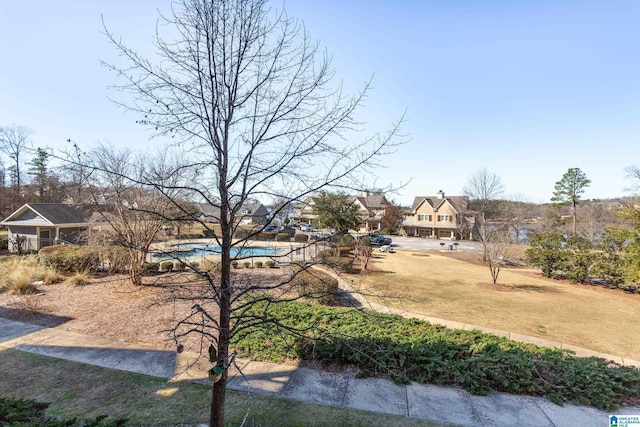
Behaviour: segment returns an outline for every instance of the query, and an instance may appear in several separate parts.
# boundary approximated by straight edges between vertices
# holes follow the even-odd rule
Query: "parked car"
[[[262,231],[267,232],[276,232],[276,233],[280,231],[281,227],[271,224],[265,226]]]
[[[368,237],[370,240],[372,246],[386,246],[391,245],[392,241],[392,239],[391,238],[378,233],[370,233],[370,234],[358,236],[358,238],[362,239],[364,237]]]
[[[307,224],[300,224],[300,231],[305,232],[311,232],[313,231],[313,227],[311,225]]]

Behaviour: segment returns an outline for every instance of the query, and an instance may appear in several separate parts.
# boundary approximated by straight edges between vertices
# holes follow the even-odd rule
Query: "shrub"
[[[42,248],[38,253],[38,256],[41,264],[62,273],[74,273],[77,271],[87,271],[92,272],[97,270],[100,265],[100,258],[99,249],[85,246],[75,245],[55,245]]]
[[[144,272],[151,273],[155,273],[159,271],[160,265],[159,263],[155,262],[145,262],[143,268]]]
[[[269,260],[265,262],[265,266],[269,268],[273,268],[275,266],[275,262],[271,260]]]
[[[232,261],[231,264],[232,268],[238,268],[238,263],[239,265],[238,261]]]
[[[87,269],[82,271],[77,271],[70,276],[65,279],[64,284],[71,286],[81,286],[89,283],[90,277],[90,273]]]
[[[175,265],[175,269],[179,271],[184,271],[186,268],[186,264],[184,262],[178,261]]]
[[[309,235],[301,233],[299,233],[294,235],[294,241],[298,243],[304,243],[308,242],[309,238]]]
[[[214,230],[208,229],[204,229],[202,232],[203,236],[206,237],[213,237],[214,235]]]
[[[351,272],[353,268],[353,264],[354,260],[350,257],[340,257],[330,256],[332,257],[327,257],[323,259],[323,263],[342,272],[347,272],[345,273]]]
[[[284,233],[280,232],[282,233],[277,233],[275,237],[275,240],[279,242],[289,242],[291,238],[290,234],[285,232]]]
[[[274,241],[276,238],[277,234],[276,232],[268,231],[267,232],[263,231],[264,232],[260,232],[257,236],[257,240],[264,241]]]
[[[8,238],[4,237],[0,237],[0,250],[7,250],[8,248]]]
[[[244,261],[243,264],[244,268],[249,268],[251,267],[251,263],[248,261]]]
[[[338,289],[338,283],[337,279],[316,270],[303,270],[301,269],[296,272],[292,281],[293,287],[296,292],[300,297],[326,305],[333,304],[336,302],[336,296]]]
[[[3,273],[0,277],[0,288],[5,288],[10,293],[23,295],[33,293],[36,289],[33,283],[43,278],[45,272],[32,255],[27,257],[11,257],[4,261],[1,265]]]
[[[249,233],[249,231],[243,228],[236,228],[235,232],[234,233],[234,238],[237,239],[245,239],[248,237]]]
[[[263,266],[263,262],[261,261],[255,261],[254,264],[255,267],[258,268],[262,268]]]
[[[340,240],[340,246],[346,248],[351,249],[353,248],[353,244],[354,238],[351,234],[344,234]]]
[[[173,261],[165,261],[160,264],[160,270],[165,272],[170,271],[173,269],[174,265]]]
[[[566,254],[561,247],[564,240],[564,236],[558,233],[552,232],[545,232],[543,233],[534,233],[531,238],[530,248],[525,251],[527,263],[533,266],[540,268],[545,276],[551,278],[554,272],[562,267],[565,262]]]
[[[100,253],[102,264],[108,265],[108,272],[112,274],[117,273],[123,273],[128,271],[130,267],[130,256],[128,250],[122,246],[109,246],[101,249]]]
[[[196,270],[200,267],[200,263],[198,262],[192,262],[188,265],[190,265],[191,269]]]

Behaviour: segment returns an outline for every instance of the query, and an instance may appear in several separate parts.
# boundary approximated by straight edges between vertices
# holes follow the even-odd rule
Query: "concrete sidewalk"
[[[229,388],[282,398],[402,416],[461,426],[577,426],[608,426],[610,414],[593,408],[572,405],[558,406],[543,398],[495,393],[485,396],[474,396],[459,388],[412,383],[406,386],[399,386],[388,380],[376,378],[356,379],[354,373],[336,373],[291,366],[237,359],[236,363],[242,374],[236,368],[230,373]],[[9,348],[98,366],[170,379],[174,381],[190,381],[208,383],[206,372],[211,364],[193,354],[170,352],[122,342],[117,342],[82,334],[17,322],[0,317],[0,347]],[[640,415],[640,407],[627,407],[616,410],[615,414]]]

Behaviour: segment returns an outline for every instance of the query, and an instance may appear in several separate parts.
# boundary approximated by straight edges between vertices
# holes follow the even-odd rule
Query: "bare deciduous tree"
[[[192,200],[204,201],[220,211],[219,225],[214,230],[214,238],[220,247],[221,261],[215,275],[203,270],[197,272],[208,284],[208,294],[202,298],[218,307],[214,312],[205,304],[194,304],[193,314],[181,322],[187,329],[175,334],[177,339],[196,332],[211,342],[209,353],[215,376],[211,405],[210,426],[224,425],[224,408],[228,371],[233,359],[228,345],[234,334],[267,320],[246,315],[249,307],[261,298],[242,299],[247,292],[271,289],[248,281],[233,281],[231,262],[240,256],[232,254],[232,249],[244,246],[247,238],[232,239],[238,229],[241,205],[249,200],[283,198],[287,201],[298,202],[326,187],[338,189],[358,189],[363,175],[376,169],[382,156],[396,150],[399,122],[392,124],[391,131],[355,141],[348,132],[361,128],[354,115],[361,104],[368,85],[358,95],[347,96],[333,86],[329,56],[313,43],[299,21],[269,9],[265,0],[181,0],[165,20],[173,32],[164,39],[159,35],[155,40],[159,60],[153,61],[140,55],[107,30],[107,35],[125,61],[124,65],[105,64],[125,80],[119,88],[133,95],[133,101],[122,100],[120,105],[139,115],[139,122],[149,128],[155,136],[168,136],[191,158],[189,168],[197,172],[197,178],[183,185],[181,190],[189,191]]]
[[[0,127],[0,150],[8,156],[11,162],[9,169],[9,173],[11,180],[11,184],[13,188],[13,205],[12,209],[15,209],[21,194],[21,174],[22,158],[25,151],[29,146],[33,132],[29,127],[18,125],[11,125],[13,126]]]
[[[497,212],[499,204],[499,197],[504,193],[504,186],[499,176],[485,168],[482,168],[469,177],[463,189],[463,194],[469,196],[472,202],[474,208],[478,213],[478,217],[476,222],[477,236],[483,246],[483,259],[486,263],[488,254],[488,247],[486,243],[487,235],[489,231],[487,225],[487,218],[491,216]]]
[[[492,229],[487,231],[484,241],[485,253],[484,262],[488,266],[494,285],[497,281],[501,270],[505,263],[504,255],[510,244],[510,238],[508,229],[504,228],[505,229]]]
[[[102,218],[108,225],[103,231],[102,237],[107,244],[119,244],[127,249],[129,260],[129,274],[132,285],[142,285],[142,274],[150,247],[165,222],[173,218],[179,198],[176,185],[180,176],[176,173],[175,158],[164,153],[154,156],[147,153],[143,156],[136,156],[128,149],[118,150],[101,143],[89,154],[90,163],[83,166],[87,174],[84,181],[90,184],[89,189],[92,201]]]

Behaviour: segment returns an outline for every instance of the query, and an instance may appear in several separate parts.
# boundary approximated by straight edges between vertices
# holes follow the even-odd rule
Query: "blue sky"
[[[331,52],[337,78],[352,92],[373,76],[373,88],[360,115],[371,131],[380,130],[407,111],[403,130],[412,140],[384,161],[389,167],[379,170],[377,181],[362,186],[406,185],[391,198],[406,205],[417,195],[435,195],[438,190],[458,196],[469,176],[484,167],[502,177],[508,197],[535,202],[549,201],[555,184],[569,168],[580,167],[593,182],[583,195],[586,199],[624,196],[631,183],[624,178],[624,167],[640,163],[640,2],[615,0],[603,1],[467,1],[291,0],[285,4],[289,15],[302,19],[310,34]],[[143,52],[149,49],[158,9],[166,11],[170,1],[24,1],[0,0],[0,125],[19,124],[33,128],[35,145],[63,148],[69,138],[86,147],[102,139],[123,146],[147,147],[154,143],[135,123],[136,118],[117,109],[106,97],[116,95],[107,87],[116,82],[115,76],[99,65],[99,60],[116,61],[116,53],[102,34],[101,13],[110,29]]]

